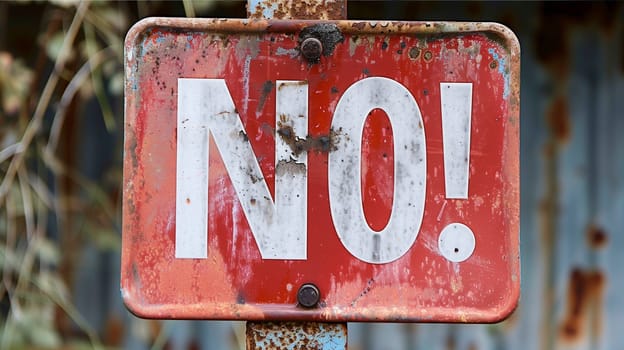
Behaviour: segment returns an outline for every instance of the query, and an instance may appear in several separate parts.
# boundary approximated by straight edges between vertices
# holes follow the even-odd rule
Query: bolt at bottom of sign
[[[462,262],[468,259],[474,251],[475,247],[475,236],[471,229],[465,225],[460,223],[453,223],[446,226],[441,233],[438,240],[438,246],[441,253],[447,260],[454,262]]]
[[[298,291],[297,296],[298,304],[306,308],[311,308],[317,305],[320,299],[320,291],[314,284],[308,283],[303,285],[302,285]]]

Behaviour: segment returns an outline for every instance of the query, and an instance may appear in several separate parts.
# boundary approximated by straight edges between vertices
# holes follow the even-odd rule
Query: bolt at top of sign
[[[304,40],[301,44],[301,50],[300,48],[302,54],[309,62],[313,63],[317,63],[320,59],[323,52],[322,42],[318,38],[309,37]]]

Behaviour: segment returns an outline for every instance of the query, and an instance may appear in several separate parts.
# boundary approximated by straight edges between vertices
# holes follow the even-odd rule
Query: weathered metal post
[[[347,348],[347,322],[333,323],[307,322],[257,322],[247,321],[246,326],[247,350],[291,348],[335,350],[343,350]],[[313,0],[309,1],[289,0],[248,0],[248,16],[252,19],[312,19],[331,20],[346,19],[346,0]],[[298,295],[298,305],[305,308],[315,308],[322,293],[313,285],[305,285],[300,288]],[[301,54],[308,60],[312,62],[318,59],[322,52],[322,44],[318,39],[308,38],[301,43]]]
[[[254,19],[298,19],[321,20],[337,20],[346,19],[347,15],[347,0],[248,0],[247,10],[249,18]]]

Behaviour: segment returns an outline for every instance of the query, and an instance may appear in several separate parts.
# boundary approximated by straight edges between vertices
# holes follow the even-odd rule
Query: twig
[[[90,22],[98,32],[102,34],[109,42],[109,46],[113,47],[116,51],[116,53],[120,59],[123,58],[123,48],[124,46],[123,41],[119,38],[124,36],[119,30],[112,25],[105,19],[101,18],[101,16],[96,12],[92,11],[88,11],[85,17],[86,21]]]
[[[90,342],[94,349],[101,349],[102,345],[96,333],[89,324],[75,308],[74,306],[70,304],[53,294],[49,292],[35,280],[30,281],[37,286],[41,292],[45,294],[49,299],[60,307],[76,324],[87,336]]]
[[[24,159],[27,149],[41,126],[43,118],[59,79],[61,73],[70,55],[69,54],[73,47],[73,43],[80,28],[89,5],[87,1],[82,1],[78,7],[75,15],[63,42],[61,49],[54,66],[54,69],[46,83],[32,118],[28,126],[25,131],[21,141],[22,151],[14,156],[6,173],[4,179],[0,185],[0,203],[6,196],[18,170]]]
[[[168,336],[168,326],[167,328],[168,323],[162,323],[162,325],[159,330],[157,335],[150,349],[151,350],[160,350],[164,348],[165,347]]]
[[[28,173],[25,167],[20,167],[18,170],[18,179],[22,200],[24,212],[24,218],[26,230],[27,237],[31,237],[34,230],[34,214],[32,201],[31,194],[29,190],[28,181]]]
[[[7,293],[10,306],[9,314],[6,316],[6,320],[2,334],[0,346],[0,349],[5,350],[10,343],[10,339],[12,335],[10,331],[13,323],[13,318],[21,316],[21,308],[14,298],[15,287],[12,281],[13,272],[9,270],[10,268],[8,263],[4,265],[3,272],[3,284]],[[15,220],[16,212],[11,201],[13,196],[5,196],[6,206],[7,226],[6,247],[7,251],[15,251],[15,243],[16,233]]]
[[[95,95],[99,103],[106,129],[110,132],[114,131],[116,123],[107,97],[103,86],[102,77],[99,66],[93,66],[90,71],[91,73],[91,81]],[[95,55],[97,51],[97,46],[94,32],[90,23],[85,22],[83,27],[85,35],[85,45],[88,56]]]
[[[10,201],[12,200],[11,196],[6,196],[6,232],[5,249],[7,250],[7,254],[11,251],[15,251],[16,232],[15,221],[15,215],[16,217],[15,209]],[[3,284],[10,298],[10,296],[13,286],[11,278],[12,274],[9,270],[10,266],[7,262],[3,267]]]
[[[18,142],[17,143],[10,145],[4,149],[0,151],[0,163],[4,162],[7,159],[11,157],[15,154],[23,152],[22,151],[21,144],[22,143]]]
[[[79,172],[63,164],[51,153],[44,151],[42,154],[42,158],[45,164],[57,175],[64,175],[66,176],[79,185],[86,191],[88,195],[101,205],[104,214],[113,222],[115,221],[116,214],[115,210],[109,207],[106,203],[107,194],[94,183],[80,174]],[[65,210],[57,208],[56,213],[63,213]]]
[[[68,84],[61,97],[53,120],[48,141],[45,147],[45,152],[51,154],[55,153],[57,147],[59,142],[61,132],[65,119],[67,110],[76,93],[89,76],[92,69],[99,66],[114,53],[113,49],[109,47],[94,54],[76,73]]]
[[[30,186],[34,191],[43,204],[49,209],[53,208],[54,204],[53,196],[48,187],[41,179],[40,177],[36,176],[29,176],[28,180]],[[48,224],[46,222],[39,219],[36,221],[44,226]]]
[[[185,13],[187,17],[191,17],[192,18],[196,17],[195,10],[193,3],[191,0],[182,0]]]

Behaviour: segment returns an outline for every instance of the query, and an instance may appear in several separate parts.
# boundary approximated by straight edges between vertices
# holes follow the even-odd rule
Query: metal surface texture
[[[247,7],[248,17],[252,19],[294,19],[327,20],[346,19],[347,7],[346,0],[248,0]]]
[[[323,350],[347,350],[347,325],[343,323],[292,322],[282,322],[278,323],[268,322],[247,322],[246,328],[247,350],[282,349],[300,349]]]
[[[121,286],[125,304],[138,316],[154,318],[209,318],[213,319],[448,322],[495,322],[514,310],[519,294],[519,47],[514,35],[504,26],[488,23],[239,20],[173,19],[146,19],[133,27],[126,38],[126,113],[123,227]],[[303,244],[287,245],[263,236],[253,227],[261,224],[291,240],[298,229],[277,229],[256,216],[253,209],[279,195],[283,183],[303,170],[307,183],[300,194],[308,196]],[[204,108],[231,107],[232,124],[217,124],[230,131],[217,131],[215,124],[205,124],[211,131],[210,152],[187,155],[210,168],[204,175],[180,179],[181,150],[188,135],[184,130],[187,115],[203,115],[199,106],[206,91],[219,97]],[[182,226],[196,231],[195,218],[176,220],[176,206],[194,206],[194,195],[208,199],[207,241],[185,245],[179,239]],[[462,154],[449,145],[453,135],[462,133],[442,119],[453,110],[469,111],[468,154],[457,158],[466,175],[449,175],[453,162],[447,163],[447,154]],[[308,96],[306,133],[293,124],[299,115],[289,110],[295,103],[280,103],[280,97],[293,102],[281,88]],[[371,243],[349,236],[351,217],[338,218],[356,206],[362,208],[361,230],[372,230]],[[306,309],[297,305],[297,290],[308,282],[318,287],[321,296],[318,306]],[[308,36],[321,40],[323,53],[317,63],[302,59],[299,47]],[[191,189],[187,197],[176,196],[176,188],[203,178],[208,180],[205,198]],[[383,87],[379,93],[396,102],[368,106],[360,96],[374,87]],[[259,162],[243,176],[231,168],[248,165],[233,150],[238,144]],[[404,237],[394,242],[378,234],[388,227],[408,227]],[[349,113],[362,108],[360,136]],[[412,129],[413,120],[399,118],[407,112],[420,116]],[[408,215],[391,215],[404,202]],[[447,180],[464,177],[465,186]],[[457,107],[457,99],[470,102]],[[276,149],[286,152],[282,161]],[[308,90],[293,89],[298,84]]]

